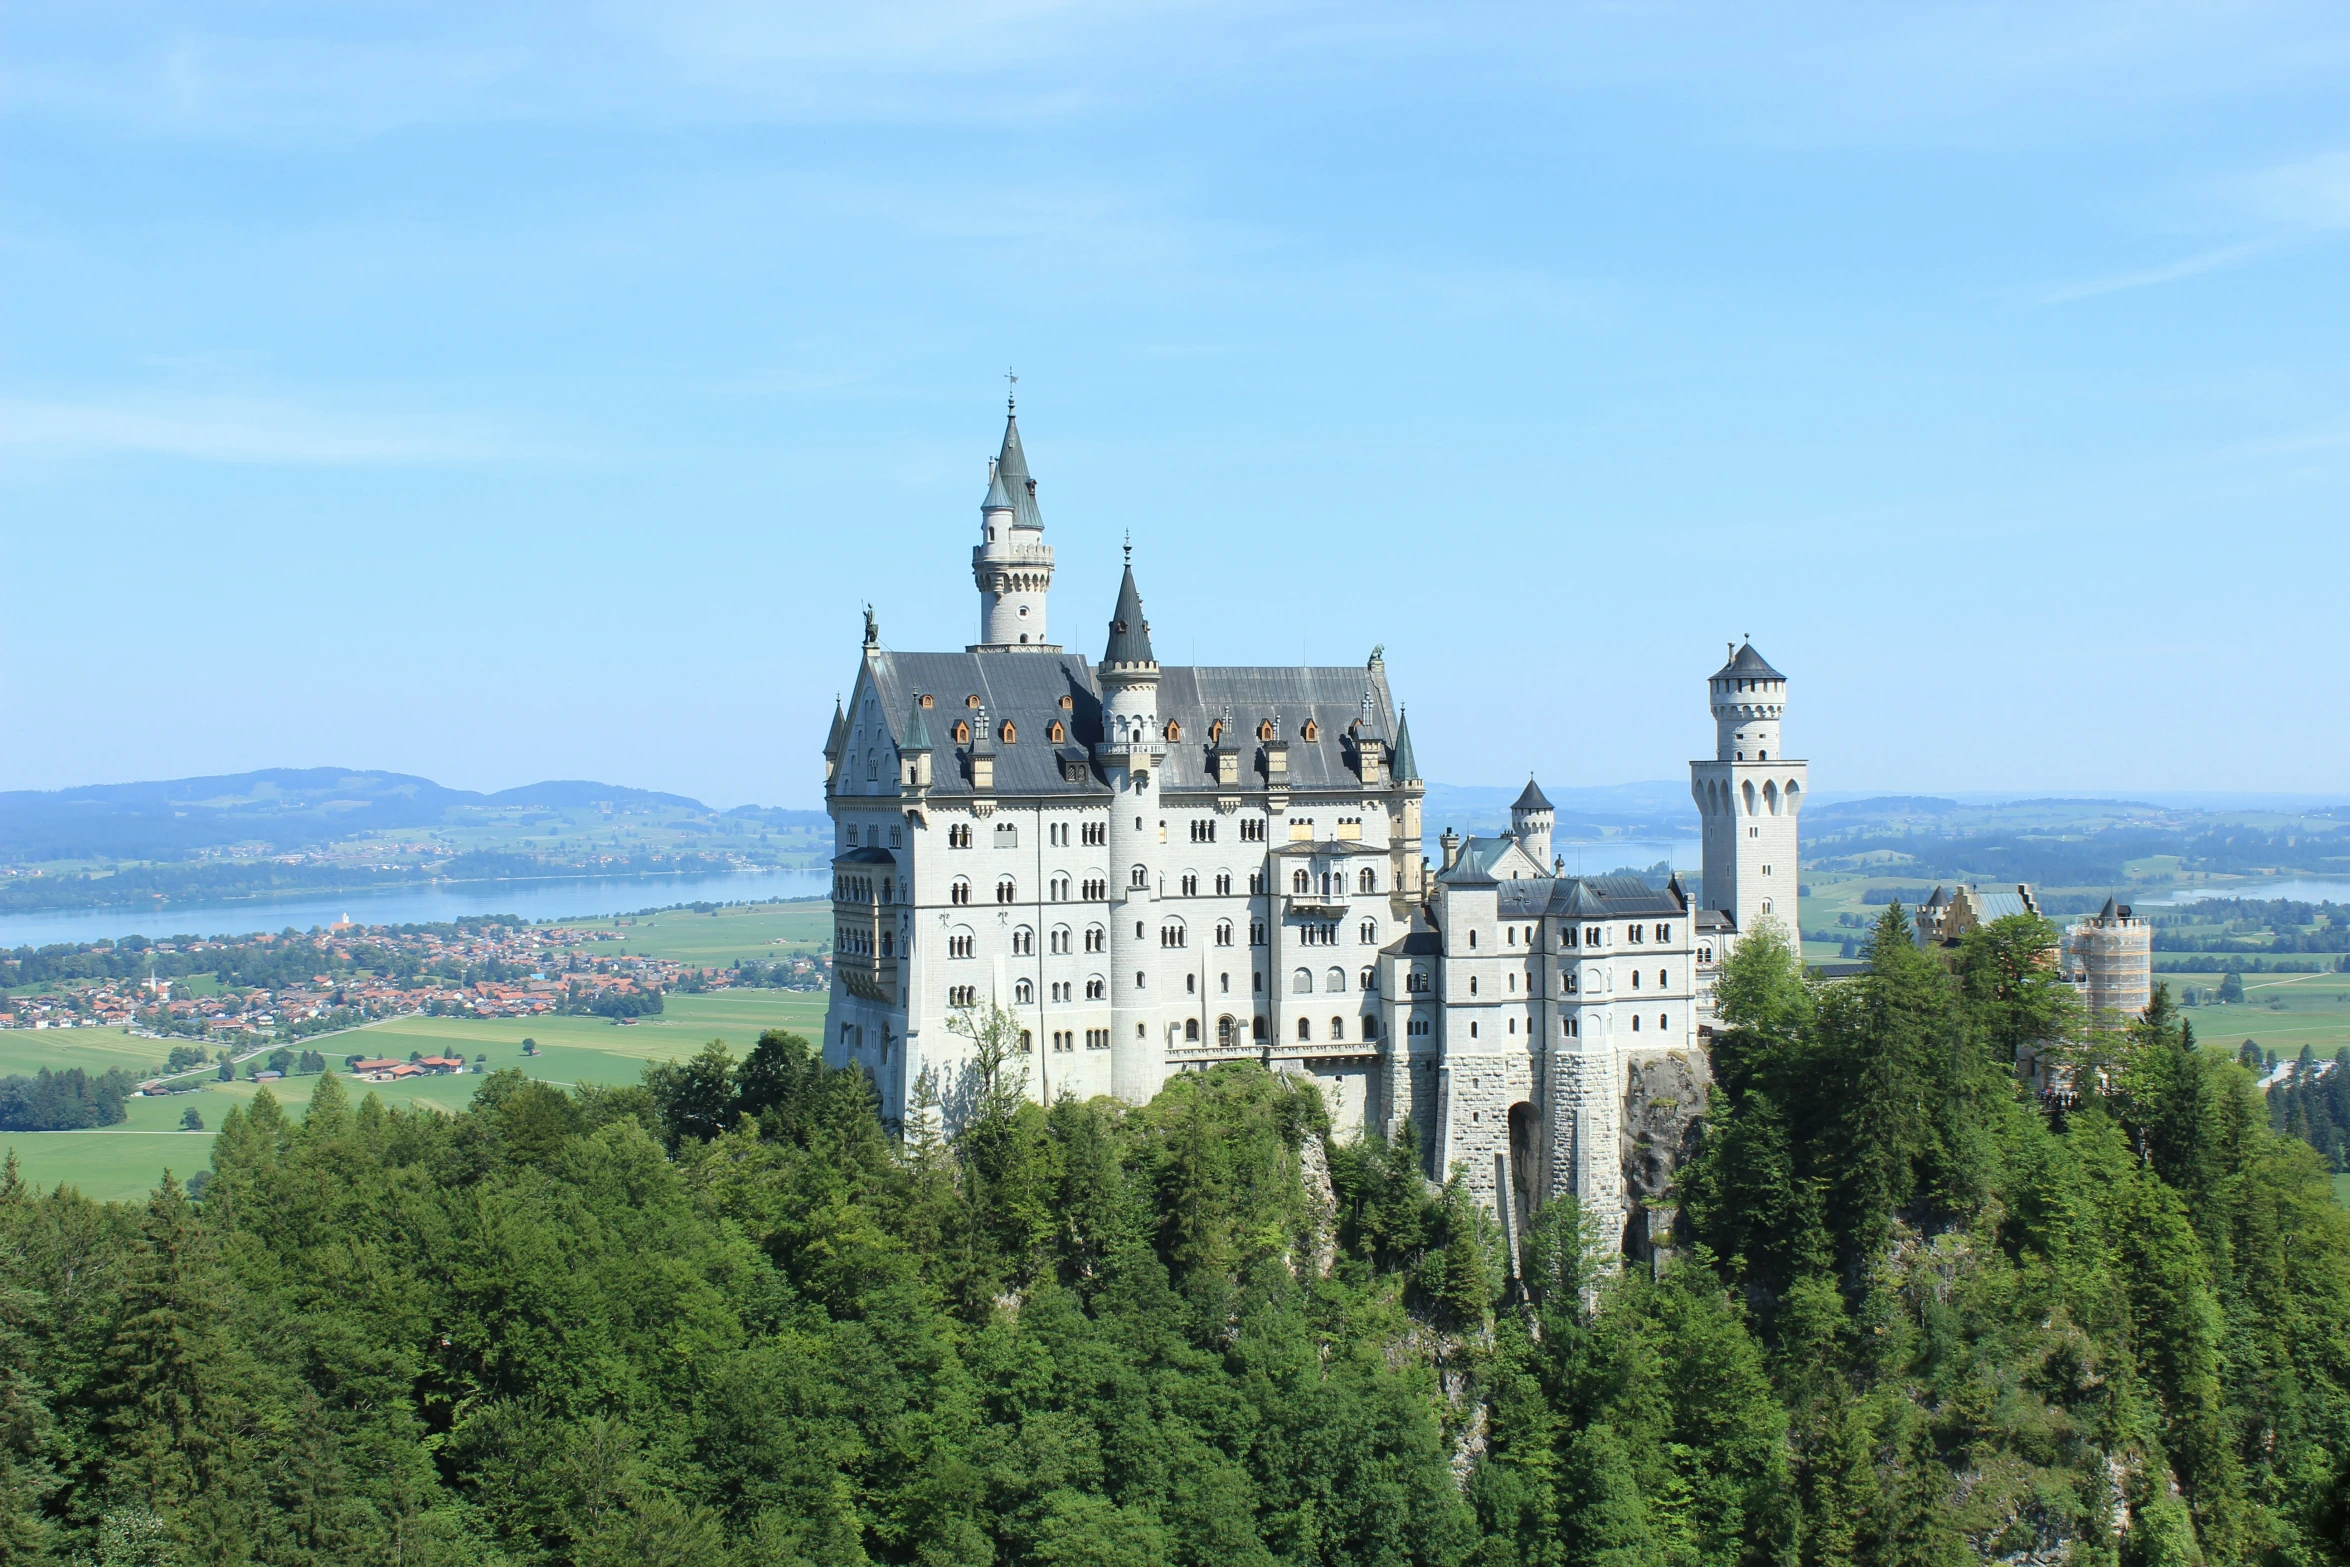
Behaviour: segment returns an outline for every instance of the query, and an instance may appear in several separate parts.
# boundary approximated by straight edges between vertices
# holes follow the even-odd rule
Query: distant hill
[[[56,791],[0,791],[0,864],[64,860],[176,860],[201,850],[260,843],[279,853],[290,852],[373,831],[442,826],[470,811],[540,807],[551,810],[595,809],[718,815],[691,797],[584,780],[547,781],[488,794],[447,788],[425,778],[379,770],[313,768],[264,770],[232,775],[86,786]],[[781,825],[820,825],[823,813],[754,810],[759,819]]]

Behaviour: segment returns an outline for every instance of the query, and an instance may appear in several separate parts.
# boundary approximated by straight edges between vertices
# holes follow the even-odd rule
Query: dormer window
[[[969,694],[965,699],[967,708],[977,710],[981,705],[981,698],[976,694]]]
[[[1260,741],[1269,742],[1275,738],[1275,729],[1271,722],[1267,720],[1260,723],[1257,733],[1257,737]]]
[[[1000,726],[999,735],[1002,742],[1006,744],[1016,743],[1017,733],[1014,723],[1006,719]]]
[[[1049,724],[1047,732],[1048,740],[1056,745],[1066,740],[1066,728],[1057,718]]]
[[[934,705],[934,696],[930,694],[923,694],[918,697],[918,705],[924,709],[931,709]]]
[[[1208,735],[1211,745],[1220,743],[1224,727],[1222,720],[1219,719],[1211,722]]]
[[[1310,743],[1318,740],[1318,725],[1310,719],[1305,722],[1302,731],[1302,737],[1305,741]]]
[[[1165,727],[1165,739],[1169,742],[1178,742],[1183,738],[1180,723],[1176,721],[1169,721]]]
[[[1065,694],[1058,699],[1058,706],[1064,711],[1073,711],[1073,698],[1069,695]]]
[[[953,725],[951,733],[954,741],[959,744],[968,744],[971,733],[969,725],[965,722],[959,720]]]

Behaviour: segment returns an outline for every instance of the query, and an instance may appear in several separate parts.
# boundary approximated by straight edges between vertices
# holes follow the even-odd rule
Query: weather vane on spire
[[[1131,540],[1131,531],[1127,530],[1124,536],[1123,550],[1125,564],[1130,568],[1132,547]]]
[[[1015,392],[1017,377],[1008,366],[1006,374],[1007,386],[1007,413],[1015,412]]]

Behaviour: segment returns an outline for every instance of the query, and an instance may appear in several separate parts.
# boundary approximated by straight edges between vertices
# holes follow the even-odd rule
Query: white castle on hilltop
[[[1709,680],[1717,754],[1692,764],[1708,909],[1635,877],[1569,877],[1551,851],[1554,809],[1530,781],[1503,837],[1442,838],[1439,868],[1422,858],[1422,774],[1379,652],[1362,667],[1184,667],[1159,664],[1129,559],[1098,664],[1052,643],[1046,619],[1053,564],[1015,419],[1008,417],[973,554],[982,640],[957,653],[887,651],[869,611],[854,689],[825,742],[827,808],[836,825],[834,977],[823,1042],[827,1061],[870,1071],[886,1118],[901,1125],[924,1071],[952,1115],[974,1045],[948,1025],[961,1009],[1000,1006],[1013,1015],[1030,1094],[1148,1100],[1170,1074],[1242,1058],[1317,1081],[1341,1134],[1414,1130],[1432,1176],[1454,1169],[1515,1229],[1541,1200],[1570,1191],[1614,1235],[1628,1220],[1621,1131],[1627,1074],[1646,1057],[1701,1057],[1714,968],[1739,933],[1778,910],[1792,928],[1805,765],[1781,754],[1785,678],[1744,645]]]

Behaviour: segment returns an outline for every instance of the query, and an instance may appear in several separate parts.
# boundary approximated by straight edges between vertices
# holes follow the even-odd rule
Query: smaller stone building
[[[2109,897],[2098,914],[2076,921],[2064,934],[2062,956],[2066,977],[2077,987],[2093,1027],[2119,1028],[2142,1017],[2152,998],[2151,921],[2133,915],[2132,908]]]

